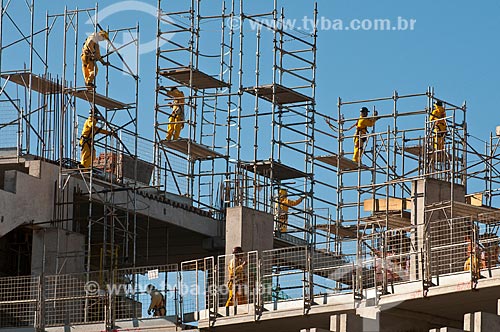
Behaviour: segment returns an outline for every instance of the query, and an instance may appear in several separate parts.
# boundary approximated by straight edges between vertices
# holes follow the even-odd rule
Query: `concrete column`
[[[354,314],[340,314],[336,315],[332,315],[330,319],[330,328],[331,332],[361,332],[365,331],[376,332],[380,331],[379,324],[379,319],[375,319],[363,318]]]
[[[452,328],[448,327],[441,327],[443,328],[438,328],[429,330],[429,332],[463,332],[463,330],[459,329]]]
[[[472,314],[464,314],[464,331],[469,332],[483,332],[500,331],[500,316],[494,314],[483,312],[476,312]]]
[[[425,214],[425,207],[430,204],[445,201],[451,201],[451,182],[443,181],[427,178],[414,181],[412,184],[412,200],[411,221],[412,225],[417,225],[417,236],[411,239],[413,245],[420,250],[423,246],[424,240],[426,236],[425,231],[425,224],[430,221]],[[416,265],[416,255],[412,255],[410,265],[410,280],[420,280],[421,271],[421,267]],[[463,186],[454,184],[453,187],[453,201],[465,203],[465,189]],[[435,211],[432,215],[431,220],[439,220],[447,218],[441,211]]]
[[[269,250],[273,248],[273,215],[245,207],[237,206],[239,207],[228,208],[226,213],[226,254],[232,254],[232,249],[236,246],[241,246],[244,252]]]

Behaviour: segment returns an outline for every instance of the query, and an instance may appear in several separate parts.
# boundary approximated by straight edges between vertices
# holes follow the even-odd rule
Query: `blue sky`
[[[318,109],[324,113],[335,105],[337,95],[347,99],[362,99],[374,97],[389,96],[394,89],[401,93],[424,92],[427,86],[434,86],[438,94],[457,104],[467,99],[469,107],[469,129],[471,133],[482,137],[486,131],[492,131],[499,121],[483,114],[494,114],[496,105],[494,98],[500,82],[499,46],[496,42],[499,30],[498,19],[500,12],[500,1],[486,0],[477,3],[461,0],[451,2],[425,0],[416,2],[389,0],[322,1],[318,3],[320,17],[331,19],[340,19],[346,22],[353,19],[390,19],[395,21],[399,17],[416,20],[414,31],[319,31],[318,48]],[[124,11],[100,21],[104,26],[119,27],[140,23],[142,42],[154,39],[156,21],[148,14],[138,11]],[[154,53],[141,55],[141,109],[152,109],[154,96]],[[45,12],[63,13],[65,5],[68,9],[93,7],[95,2],[86,0],[56,1],[38,1],[36,3],[36,29],[45,27]],[[306,15],[311,16],[313,2],[300,0],[284,0],[280,3],[286,7],[287,18],[300,20]],[[272,5],[271,1],[245,2],[246,11],[267,10]],[[101,10],[120,1],[98,1]],[[140,122],[144,130],[153,123],[146,115]],[[156,1],[144,0],[143,3],[156,7]],[[10,6],[22,6],[22,1],[16,2]],[[4,63],[19,60],[4,58]],[[9,36],[9,30],[3,33],[6,40]],[[26,28],[28,21],[18,23]],[[164,1],[168,7],[170,1]]]
[[[466,99],[468,106],[468,129],[470,134],[485,140],[500,122],[495,114],[497,104],[495,97],[500,81],[499,46],[497,42],[499,29],[500,2],[493,0],[484,0],[479,4],[463,0],[450,2],[424,0],[416,2],[389,0],[365,0],[343,1],[320,0],[318,4],[320,20],[342,21],[345,27],[353,20],[374,20],[387,19],[396,24],[399,18],[409,21],[414,19],[414,30],[391,31],[321,29],[318,33],[317,108],[321,113],[336,115],[336,103],[339,96],[344,100],[365,99],[391,96],[395,89],[400,94],[424,93],[429,85],[434,87],[438,96],[460,106]],[[134,27],[139,22],[141,46],[155,41],[156,19],[152,13],[157,4],[156,0],[134,1],[132,7],[126,5],[131,1],[98,1],[101,14],[113,7],[113,12],[100,20],[101,26],[112,28]],[[144,49],[139,59],[140,70],[139,132],[143,137],[152,138],[155,79],[155,53]],[[96,2],[84,0],[58,1],[36,0],[35,31],[45,28],[45,13],[61,13],[66,9],[95,7]],[[302,29],[302,19],[312,19],[313,2],[301,0],[283,0],[278,3],[286,7],[285,14],[288,19],[296,21],[295,31]],[[50,45],[50,73],[60,76],[62,48],[60,39],[62,28],[60,20],[53,30]],[[27,63],[27,52],[22,44],[3,53],[2,70],[18,69]],[[133,101],[133,90],[121,75],[112,77],[110,94],[113,98],[127,102]],[[29,23],[23,0],[10,3],[9,11],[23,30],[27,31]],[[272,1],[251,1],[245,0],[245,12],[268,12],[272,10]],[[219,33],[210,24],[204,28],[205,37],[202,45],[218,49]],[[202,0],[210,15],[220,13],[221,2],[216,0]],[[7,20],[4,24],[4,43],[19,37]],[[270,83],[271,62],[262,61],[262,82]],[[254,50],[251,33],[247,32],[247,57],[252,58]],[[357,117],[359,106],[345,107],[346,117]],[[34,40],[40,53],[44,52],[43,33]],[[164,0],[163,6],[174,11],[179,2]],[[92,30],[90,24],[87,32],[82,24],[78,43],[82,43],[86,33]],[[263,37],[263,53],[270,51],[269,37]],[[103,92],[103,68],[98,77],[98,92]],[[251,76],[255,68],[249,60],[244,71]],[[78,85],[82,85],[79,59],[77,54]],[[43,73],[40,64],[35,63],[35,73]],[[318,124],[322,130],[328,130],[326,124],[319,120]],[[109,59],[114,64],[120,66],[119,60],[115,56]],[[86,115],[87,107],[77,110],[82,115]],[[218,69],[208,69],[211,74],[217,73]],[[325,142],[334,148],[337,143]],[[482,151],[482,143],[475,141]],[[391,111],[381,108],[380,113]]]

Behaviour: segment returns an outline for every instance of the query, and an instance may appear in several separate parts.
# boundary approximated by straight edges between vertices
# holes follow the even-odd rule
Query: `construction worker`
[[[184,93],[175,87],[170,90],[166,93],[169,97],[174,98],[173,102],[169,104],[172,109],[172,113],[169,117],[169,122],[167,132],[166,140],[169,141],[173,138],[175,141],[179,138],[181,130],[184,126],[184,106],[185,104]]]
[[[287,231],[288,219],[288,213],[289,207],[296,206],[302,202],[305,197],[303,195],[296,200],[292,200],[288,198],[288,193],[286,189],[280,189],[278,196],[278,202],[276,205],[276,212],[277,216],[278,224],[276,228],[282,233]]]
[[[100,61],[104,65],[109,65],[109,62],[104,61],[100,53],[99,42],[106,40],[109,40],[109,34],[105,31],[99,31],[97,34],[93,33],[89,35],[84,44],[82,50],[81,58],[82,62],[82,69],[86,86],[90,89],[96,88],[94,81],[98,72],[98,68],[95,61]]]
[[[81,155],[80,167],[87,168],[91,166],[93,158],[95,160],[95,150],[93,146],[94,136],[97,134],[111,135],[115,135],[114,131],[108,131],[97,127],[99,111],[96,108],[94,111],[90,110],[88,119],[85,122],[82,131],[80,139]]]
[[[486,267],[485,265],[484,256],[482,251],[480,247],[476,244],[473,250],[473,241],[468,237],[466,237],[466,242],[468,242],[467,249],[467,253],[468,257],[464,264],[464,271],[472,271],[474,275],[477,279],[482,278],[480,273],[481,269]]]
[[[354,153],[352,159],[355,163],[359,163],[363,152],[363,148],[365,143],[367,139],[366,135],[368,134],[367,128],[373,126],[377,120],[378,113],[375,109],[374,113],[374,117],[367,118],[369,111],[367,107],[362,107],[360,111],[360,117],[354,125],[347,129],[347,132],[356,126],[356,130],[354,138]]]
[[[241,247],[238,246],[233,248],[232,252],[233,256],[228,266],[228,281],[227,285],[229,292],[228,299],[225,306],[228,307],[235,305],[247,304],[245,293],[245,267],[247,262],[244,259],[243,251]],[[236,297],[236,303],[234,301]]]
[[[445,138],[447,131],[446,116],[446,112],[441,101],[437,100],[434,105],[434,107],[429,117],[434,134],[433,135],[434,151],[444,151],[444,146]]]
[[[156,290],[155,286],[151,284],[147,286],[146,291],[150,296],[151,298],[151,302],[147,312],[150,316],[153,312],[153,316],[157,317],[160,316],[165,316],[166,314],[165,301],[163,294],[162,294],[157,290]]]

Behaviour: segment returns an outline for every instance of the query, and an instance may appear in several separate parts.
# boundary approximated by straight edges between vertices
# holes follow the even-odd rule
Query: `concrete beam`
[[[443,328],[438,328],[429,330],[429,332],[463,332],[463,330],[459,329],[452,328],[448,327],[441,327]]]
[[[494,314],[483,312],[477,312],[473,313],[469,313],[464,315],[464,331],[469,332],[483,332],[500,331],[500,316]]]

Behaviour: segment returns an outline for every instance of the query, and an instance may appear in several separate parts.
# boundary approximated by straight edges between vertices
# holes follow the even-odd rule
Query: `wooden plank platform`
[[[197,90],[228,87],[229,84],[211,76],[200,71],[196,69],[186,67],[179,69],[163,71],[159,74],[187,87],[192,83],[192,87]]]
[[[316,229],[325,231],[329,231],[332,234],[334,234],[342,238],[357,238],[357,228],[355,225],[350,227],[342,226],[338,227],[334,224],[329,225],[325,224],[321,225],[316,225]]]
[[[104,108],[113,110],[126,109],[130,107],[130,105],[117,101],[113,99],[86,89],[82,89],[80,90],[70,90],[70,94],[76,97],[87,101],[91,104],[95,102],[95,104],[104,107]]]
[[[411,213],[406,211],[393,212],[386,215],[386,213],[376,213],[370,216],[361,218],[360,221],[367,225],[371,225],[376,224],[381,227],[385,226],[387,220],[387,225],[389,229],[399,228],[406,227],[411,225],[410,217]]]
[[[268,101],[273,102],[280,105],[296,103],[303,103],[310,102],[314,99],[296,91],[278,84],[274,84],[276,92],[273,99],[273,84],[269,85],[261,85],[263,86],[245,88],[244,91],[257,96]]]
[[[279,180],[285,180],[290,179],[307,177],[307,174],[301,171],[280,163],[276,161],[268,160],[260,161],[241,164],[241,168],[268,178]],[[270,174],[272,169],[272,175]]]
[[[419,145],[415,145],[417,146],[405,146],[403,149],[405,152],[419,157],[423,155],[423,147]]]
[[[168,140],[159,141],[162,145],[170,149],[175,150],[184,154],[189,155],[190,159],[195,160],[205,160],[219,158],[223,157],[223,155],[214,151],[205,145],[200,144],[188,139],[182,138],[181,139],[166,141]]]
[[[25,87],[29,89],[30,79],[31,77],[31,89],[42,94],[52,94],[61,93],[63,90],[63,86],[53,81],[37,75],[27,72],[22,73],[4,74],[1,77],[12,82]]]
[[[478,206],[460,202],[453,201],[441,201],[443,202],[434,203],[427,206],[426,207],[427,210],[431,210],[444,209],[451,211],[453,205],[453,213],[452,218],[461,217],[471,217],[475,220],[484,222],[489,223],[496,222],[494,218],[484,218],[487,214],[498,213],[500,217],[500,209],[483,206]]]
[[[360,168],[365,170],[369,168],[367,166],[362,164],[358,168],[358,164],[349,159],[342,156],[338,156],[337,154],[333,153],[329,155],[315,157],[315,159],[327,164],[328,164],[334,167],[338,167],[343,170],[356,170]]]

